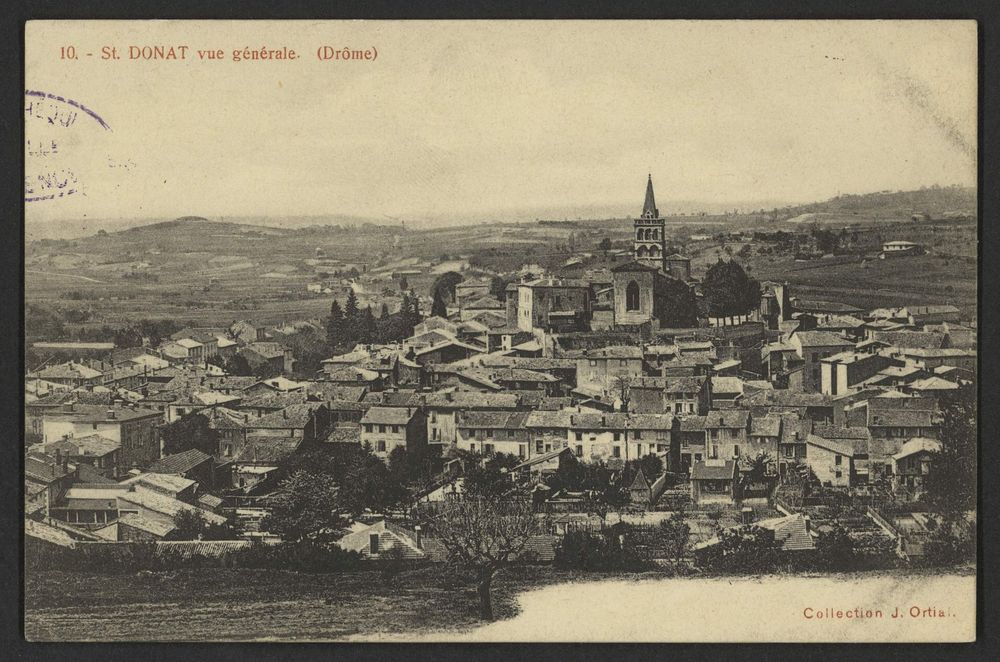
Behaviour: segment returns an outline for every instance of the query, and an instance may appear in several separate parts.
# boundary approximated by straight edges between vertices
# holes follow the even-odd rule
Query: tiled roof
[[[209,523],[223,524],[227,522],[225,518],[203,509],[197,508],[179,500],[157,493],[145,491],[128,491],[117,494],[119,502],[138,505],[144,508],[173,517],[177,516],[181,512],[195,512],[201,514]]]
[[[122,481],[120,485],[138,485],[150,489],[157,489],[174,493],[180,493],[196,485],[196,481],[172,474],[162,473],[147,472]]]
[[[324,440],[325,443],[360,443],[360,428],[358,424],[344,424],[335,426],[329,433]]]
[[[960,388],[957,383],[938,377],[934,376],[915,381],[908,386],[912,389],[919,391],[927,391],[954,390]]]
[[[744,401],[744,405],[791,407],[828,407],[832,405],[832,400],[830,396],[817,393],[803,393],[793,392],[783,389],[778,389],[769,391],[761,391],[748,396]]]
[[[641,359],[643,356],[642,348],[633,346],[609,346],[603,348],[587,350],[584,355],[585,358],[620,359]]]
[[[249,414],[219,406],[208,408],[204,410],[198,412],[209,420],[209,428],[217,430],[237,430],[244,429],[249,419]]]
[[[362,402],[374,405],[380,404],[385,406],[404,407],[415,407],[421,404],[421,396],[414,391],[408,390],[401,390],[399,391],[385,391],[378,393],[369,393],[364,396]]]
[[[646,430],[668,430],[672,429],[674,415],[667,413],[661,414],[629,414],[628,418],[631,429]]]
[[[526,420],[529,414],[527,411],[467,410],[458,412],[456,418],[456,426],[466,428],[520,429],[525,427]]]
[[[917,437],[907,441],[893,457],[896,461],[920,452],[938,453],[941,449],[941,443],[935,440],[921,437]]]
[[[849,457],[853,455],[853,451],[854,447],[853,443],[848,443],[837,440],[820,437],[814,434],[811,434],[806,437],[806,444],[815,446]]]
[[[428,407],[454,409],[513,409],[518,407],[518,396],[507,393],[481,393],[458,391],[445,393],[439,392],[426,394],[425,402]]]
[[[344,366],[337,368],[328,370],[324,372],[324,379],[330,382],[343,383],[362,383],[376,381],[379,377],[379,372],[353,366]]]
[[[751,436],[778,437],[780,434],[782,419],[778,414],[768,414],[764,416],[753,416],[751,419],[751,427],[750,432]]]
[[[182,452],[165,456],[155,461],[148,466],[148,471],[155,473],[172,474],[183,474],[193,469],[206,461],[211,459],[211,456],[196,448],[193,448]]]
[[[837,440],[845,440],[866,439],[870,438],[870,431],[865,427],[844,427],[826,423],[814,423],[813,428],[813,434],[823,438]]]
[[[111,423],[163,416],[162,412],[148,409],[94,405],[74,404],[71,410],[69,405],[59,409],[46,412],[45,416],[57,416],[77,422],[111,422]]]
[[[932,427],[936,425],[936,414],[931,410],[899,409],[881,409],[873,411],[869,409],[869,426],[890,427]]]
[[[316,398],[320,400],[352,400],[359,403],[369,389],[365,386],[350,386],[346,384],[335,384],[332,382],[321,382],[311,382],[306,388],[306,392],[310,398]]]
[[[834,333],[826,331],[796,331],[794,335],[803,347],[853,346],[852,342]]]
[[[39,371],[30,373],[30,376],[48,380],[55,379],[95,379],[101,377],[102,373],[99,371],[73,361],[62,364],[48,366]]]
[[[739,377],[723,376],[711,376],[712,384],[712,389],[713,393],[730,393],[743,394],[743,382]]]
[[[164,537],[177,528],[172,524],[143,517],[137,513],[126,513],[118,518],[119,525],[125,525],[151,534],[160,538]]]
[[[515,471],[526,468],[555,459],[555,458],[564,453],[572,453],[568,448],[562,448],[534,456],[515,466],[512,471]]]
[[[709,461],[698,461],[694,462],[691,468],[691,480],[728,480],[733,479],[736,473],[736,462],[731,460],[719,461],[707,460]]]
[[[804,517],[800,512],[784,517],[762,520],[755,523],[756,526],[774,531],[775,541],[781,543],[782,551],[800,551],[816,549],[815,541],[807,529]]]
[[[304,429],[312,418],[313,412],[319,405],[315,403],[291,404],[279,411],[269,413],[247,422],[246,427],[250,429]]]
[[[493,296],[488,295],[476,299],[462,306],[467,309],[488,309],[492,310],[497,309],[501,309],[505,306]]]
[[[740,409],[722,409],[710,411],[706,416],[705,428],[714,428],[746,428],[749,422],[749,411]]]
[[[916,349],[940,349],[945,343],[947,334],[922,331],[874,331],[873,339],[896,347]]]
[[[487,367],[499,367],[504,366],[524,368],[532,370],[542,371],[558,369],[571,370],[576,368],[576,360],[569,358],[523,357],[496,355],[482,357],[481,364]]]
[[[499,382],[508,381],[541,382],[550,383],[559,382],[558,378],[548,373],[521,368],[510,367],[506,368],[493,369],[489,373],[492,379]]]
[[[706,425],[706,416],[701,416],[688,415],[679,417],[680,422],[679,427],[681,432],[704,432]]]
[[[302,438],[280,437],[275,437],[260,435],[250,435],[234,462],[239,463],[272,464],[279,464],[288,458],[298,447],[302,443]]]
[[[407,425],[417,412],[416,408],[400,407],[372,406],[365,414],[361,421],[362,424],[378,424]]]
[[[82,437],[75,437],[60,440],[42,445],[41,450],[48,455],[52,455],[56,450],[65,455],[100,457],[119,449],[122,445],[118,442],[100,435],[95,434]]]

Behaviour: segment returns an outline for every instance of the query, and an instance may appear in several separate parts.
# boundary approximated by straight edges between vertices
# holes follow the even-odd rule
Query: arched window
[[[651,232],[651,239],[654,240],[658,240],[659,238],[659,233],[658,229],[653,229]]]
[[[650,256],[653,257],[659,257],[660,251],[659,247],[655,245],[654,245],[650,247]]]
[[[639,246],[637,250],[636,251],[636,257],[641,259],[646,257],[647,255],[647,250],[645,246]]]
[[[626,311],[636,311],[640,309],[639,292],[639,286],[635,280],[629,282],[626,288]]]

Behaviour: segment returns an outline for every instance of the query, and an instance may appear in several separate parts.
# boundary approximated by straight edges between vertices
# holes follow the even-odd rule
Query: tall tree
[[[941,450],[933,456],[929,472],[924,481],[925,499],[934,512],[944,516],[957,517],[962,513],[975,509],[977,504],[977,406],[974,393],[970,390],[963,392],[945,404],[942,410],[939,440],[941,444]]]
[[[375,341],[376,319],[369,304],[360,315],[358,326],[360,330],[359,339],[364,343],[371,343]]]
[[[602,251],[604,258],[607,259],[607,255],[612,247],[612,243],[609,237],[605,237],[598,243],[598,249]]]
[[[681,279],[669,278],[664,286],[656,314],[662,326],[673,328],[688,328],[698,326],[698,309],[695,295],[691,287]]]
[[[436,292],[441,291],[446,301],[454,300],[455,296],[455,286],[459,283],[463,281],[463,277],[458,273],[453,271],[449,271],[440,275],[433,283],[431,289],[432,296]]]
[[[445,294],[440,290],[435,290],[433,293],[433,299],[431,311],[431,315],[444,318],[447,318],[447,302],[445,298]]]
[[[358,299],[353,287],[349,289],[345,307],[345,318],[350,323],[356,322],[360,311]]]
[[[338,301],[334,299],[331,304],[330,314],[327,320],[327,342],[331,347],[335,347],[342,341],[345,317],[342,309]]]
[[[218,441],[220,437],[220,433],[210,427],[209,419],[203,414],[195,412],[165,425],[161,430],[161,437],[163,445],[163,454],[170,455],[196,448],[209,455],[218,455]]]
[[[249,376],[253,374],[252,368],[246,358],[241,354],[235,354],[227,359],[223,368],[227,374],[237,376]]]
[[[709,316],[723,318],[746,315],[758,306],[760,301],[760,286],[758,281],[749,277],[741,266],[737,262],[720,260],[709,268],[702,283],[702,291],[707,304]]]
[[[409,284],[406,276],[401,276],[399,283],[399,290],[404,292],[409,290]]]
[[[499,571],[508,566],[522,554],[532,536],[542,533],[545,529],[544,518],[537,517],[529,499],[489,499],[472,497],[446,503],[432,523],[433,532],[446,548],[451,562],[474,572],[476,576],[480,618],[484,620],[492,620],[494,616],[491,591],[494,578]]]
[[[386,319],[390,315],[387,303],[383,302],[380,310],[379,319]]]
[[[262,529],[278,534],[286,541],[299,541],[307,539],[319,542],[327,542],[338,538],[344,523],[339,494],[339,489],[332,477],[326,474],[297,470],[280,483],[278,488],[269,501],[270,512],[262,524]]]

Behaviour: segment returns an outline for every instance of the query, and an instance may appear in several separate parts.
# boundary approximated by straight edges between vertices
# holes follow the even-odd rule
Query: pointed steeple
[[[658,218],[659,216],[658,210],[656,207],[652,183],[650,174],[648,179],[642,215],[643,218]]]

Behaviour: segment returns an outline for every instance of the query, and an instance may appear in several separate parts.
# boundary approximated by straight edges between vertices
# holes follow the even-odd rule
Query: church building
[[[654,322],[658,326],[672,326],[678,323],[676,303],[680,300],[693,302],[693,295],[687,282],[690,278],[690,260],[680,255],[667,255],[665,220],[660,215],[656,203],[650,174],[647,185],[641,216],[633,219],[633,250],[634,260],[611,269],[614,289],[614,311],[615,325],[621,327],[632,327]],[[681,315],[691,324],[690,315]]]

